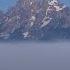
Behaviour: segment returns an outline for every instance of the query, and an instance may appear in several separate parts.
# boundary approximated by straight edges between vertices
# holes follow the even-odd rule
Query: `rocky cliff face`
[[[4,14],[2,13],[4,12],[0,12],[0,39],[4,39],[19,40],[19,39],[26,40],[24,39],[29,40],[41,40],[54,39],[58,39],[60,38],[65,39],[69,39],[70,37],[70,18],[69,20],[70,16],[70,8],[61,3],[57,0],[53,0],[49,1],[45,0],[18,0],[16,5],[12,7]]]

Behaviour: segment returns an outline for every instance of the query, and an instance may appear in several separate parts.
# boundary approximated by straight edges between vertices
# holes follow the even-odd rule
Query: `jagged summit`
[[[51,10],[49,9],[53,8],[57,11],[64,10],[62,9],[66,8],[66,5],[64,5],[57,0],[53,0],[47,3],[49,4],[48,10]]]
[[[15,38],[15,40],[19,39],[17,40],[21,39],[26,40],[24,39],[31,40],[38,40],[51,39],[64,38],[62,39],[66,38],[70,38],[70,18],[69,20],[70,16],[70,8],[63,4],[57,0],[49,0],[51,1],[45,0],[18,0],[15,6],[11,7],[6,14],[1,15],[0,18],[0,39],[7,39],[14,40]]]
[[[58,5],[59,3],[59,1],[57,0],[52,0],[47,2],[49,3],[47,4],[52,5]]]

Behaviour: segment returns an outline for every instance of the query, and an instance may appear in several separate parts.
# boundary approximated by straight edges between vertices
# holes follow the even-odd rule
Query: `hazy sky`
[[[0,9],[5,11],[11,6],[16,3],[16,0],[0,0]],[[67,5],[70,5],[70,0],[60,0],[63,2]]]
[[[17,0],[0,0],[0,9],[2,10],[6,10],[11,6],[15,4]]]
[[[59,0],[61,1],[67,5],[70,6],[70,0]]]

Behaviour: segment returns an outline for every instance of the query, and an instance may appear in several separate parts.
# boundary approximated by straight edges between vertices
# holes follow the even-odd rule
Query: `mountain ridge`
[[[69,21],[70,15],[70,8],[60,2],[58,1],[60,0],[50,0],[52,1],[43,0],[39,1],[35,0],[18,0],[15,6],[12,7],[4,14],[1,12],[3,15],[0,15],[0,39],[9,40],[9,39],[12,40],[42,40],[57,39],[69,39],[70,37],[70,19]]]

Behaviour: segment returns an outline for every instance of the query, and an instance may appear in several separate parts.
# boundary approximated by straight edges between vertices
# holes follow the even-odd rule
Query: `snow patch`
[[[44,19],[42,22],[44,23],[41,25],[41,29],[42,28],[46,26],[51,22],[52,18],[47,17],[45,18]]]
[[[26,33],[23,33],[24,38],[27,38],[29,34],[29,32],[24,32]]]

